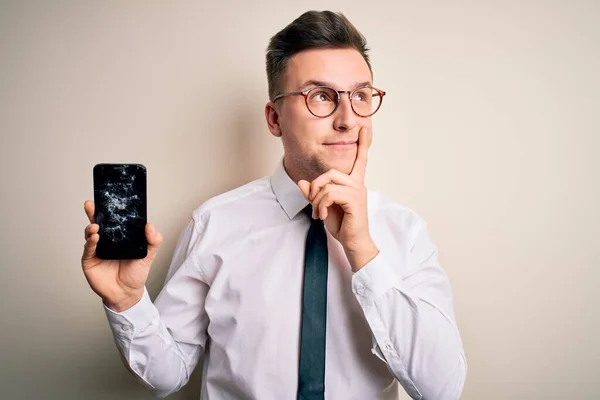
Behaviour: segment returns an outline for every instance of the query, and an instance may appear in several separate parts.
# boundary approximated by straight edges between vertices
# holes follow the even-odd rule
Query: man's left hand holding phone
[[[82,268],[89,285],[110,309],[116,312],[122,312],[136,304],[142,297],[150,269],[163,238],[153,225],[146,221],[147,206],[146,197],[146,168],[140,164],[97,164],[94,168],[94,201],[85,201],[84,206],[89,222],[85,229],[85,243],[82,258]]]

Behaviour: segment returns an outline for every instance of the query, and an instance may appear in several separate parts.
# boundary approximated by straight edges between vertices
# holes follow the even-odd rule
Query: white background
[[[368,38],[377,87],[388,91],[382,109],[374,118],[374,136],[367,175],[367,185],[418,211],[427,221],[453,288],[457,317],[469,364],[464,400],[545,399],[596,399],[600,397],[600,313],[597,309],[600,278],[599,141],[600,2],[594,1],[257,1],[12,1],[0,4],[0,175],[2,186],[0,214],[0,397],[4,399],[151,399],[120,362],[99,298],[88,288],[79,264],[86,218],[82,202],[92,198],[92,167],[99,162],[140,162],[148,167],[149,217],[166,237],[147,284],[153,299],[160,290],[178,236],[194,208],[216,194],[271,173],[282,154],[281,142],[268,133],[263,114],[267,93],[264,54],[269,38],[309,8],[342,11]],[[174,399],[199,399],[200,370]]]

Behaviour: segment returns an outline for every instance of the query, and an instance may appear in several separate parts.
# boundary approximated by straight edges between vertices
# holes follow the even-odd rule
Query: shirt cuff
[[[158,311],[152,302],[145,286],[142,298],[135,305],[124,311],[120,312],[116,312],[112,310],[103,303],[106,315],[111,326],[115,332],[119,331],[126,336],[132,335],[134,331],[138,331],[149,325],[153,319],[158,316]]]
[[[398,278],[394,273],[380,252],[377,256],[359,270],[352,275],[352,289],[360,304],[364,306],[372,306],[377,299],[397,285]]]

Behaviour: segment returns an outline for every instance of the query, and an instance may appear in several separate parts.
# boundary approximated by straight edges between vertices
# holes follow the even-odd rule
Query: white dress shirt
[[[299,361],[304,247],[310,222],[302,210],[308,203],[297,186],[287,174],[281,162],[272,176],[265,177],[210,199],[195,210],[176,247],[163,289],[152,304],[146,288],[143,297],[136,305],[118,314],[104,306],[117,347],[138,379],[161,398],[182,388],[204,354],[201,400],[296,400]],[[329,261],[327,307],[325,400],[398,399],[400,386],[414,399],[451,400],[460,398],[466,376],[467,364],[460,335],[455,322],[451,289],[446,275],[438,264],[437,249],[428,236],[425,222],[414,212],[373,191],[368,191],[369,234],[381,252],[359,271],[353,274],[341,244],[328,233]]]

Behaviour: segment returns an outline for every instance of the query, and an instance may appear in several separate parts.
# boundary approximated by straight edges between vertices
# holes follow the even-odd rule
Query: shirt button
[[[385,346],[386,350],[391,351],[392,349],[392,345],[390,344],[386,344]]]
[[[364,286],[358,286],[356,289],[357,294],[362,296],[363,294],[364,296],[365,290]]]
[[[124,331],[129,331],[130,327],[128,325],[124,324],[122,326],[121,324],[121,329]]]

